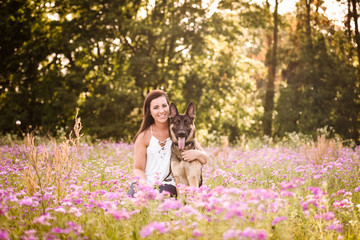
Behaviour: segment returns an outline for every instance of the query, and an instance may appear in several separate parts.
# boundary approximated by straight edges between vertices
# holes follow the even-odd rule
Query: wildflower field
[[[320,138],[317,144],[302,146],[292,146],[284,144],[269,146],[260,145],[249,150],[235,147],[206,147],[209,157],[208,164],[203,166],[204,185],[198,189],[178,185],[180,196],[175,200],[151,187],[139,186],[135,199],[126,195],[130,183],[134,180],[131,175],[133,158],[131,144],[104,141],[91,144],[73,141],[66,141],[58,143],[54,141],[37,141],[29,137],[22,143],[4,144],[0,146],[1,157],[0,166],[0,239],[356,239],[360,239],[359,206],[360,179],[359,175],[360,147],[344,147],[337,143]]]

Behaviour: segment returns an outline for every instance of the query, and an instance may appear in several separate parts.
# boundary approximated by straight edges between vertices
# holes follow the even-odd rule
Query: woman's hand
[[[187,151],[183,151],[181,154],[184,161],[192,161],[197,160],[203,165],[207,163],[208,156],[207,156],[206,152],[199,150],[185,150]]]
[[[183,160],[188,161],[193,161],[198,159],[198,150],[188,150],[184,151],[181,153]]]

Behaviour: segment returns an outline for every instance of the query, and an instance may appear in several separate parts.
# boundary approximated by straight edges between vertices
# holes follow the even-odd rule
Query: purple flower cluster
[[[235,230],[231,229],[225,232],[224,231],[223,238],[224,240],[231,239],[245,239],[262,240],[267,239],[267,232],[264,230],[259,229],[255,229],[248,227],[243,230]]]
[[[313,236],[313,238],[360,238],[357,225],[348,223],[357,220],[359,192],[358,164],[360,160],[360,148],[351,149],[343,148],[338,152],[337,158],[332,158],[319,165],[308,159],[299,151],[283,147],[275,148],[268,147],[246,151],[235,148],[229,148],[219,153],[217,148],[207,148],[210,158],[208,164],[203,166],[203,186],[199,188],[177,185],[179,195],[177,199],[171,198],[165,192],[161,193],[154,187],[138,185],[134,199],[127,195],[127,190],[134,179],[131,175],[133,146],[125,143],[100,142],[96,145],[82,144],[75,154],[82,166],[69,172],[56,175],[62,168],[52,171],[39,167],[38,171],[49,172],[55,176],[60,176],[53,182],[38,182],[31,193],[25,172],[29,173],[27,154],[28,149],[23,145],[0,146],[0,175],[0,239],[85,239],[98,238],[113,239],[138,237],[156,239],[161,235],[170,240],[183,233],[186,238],[223,239],[267,239],[276,238],[282,234],[281,229],[286,229],[286,236]],[[37,146],[37,152],[47,151],[44,159],[52,162],[54,146]],[[42,175],[41,181],[49,176]],[[306,225],[313,228],[299,228]]]
[[[167,232],[168,230],[168,223],[162,222],[152,222],[150,223],[141,229],[140,234],[141,237],[143,238],[147,237],[153,233],[155,231],[157,231],[163,234]]]

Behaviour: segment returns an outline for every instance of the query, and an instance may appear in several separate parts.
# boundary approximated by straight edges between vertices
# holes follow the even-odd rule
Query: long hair
[[[154,119],[151,114],[150,109],[150,105],[151,101],[159,97],[164,96],[165,96],[167,103],[170,104],[169,99],[166,93],[167,92],[165,92],[161,90],[153,90],[149,92],[145,98],[143,106],[143,117],[142,122],[140,128],[136,134],[133,140],[133,142],[135,142],[139,134],[144,131],[148,128],[150,127],[150,125],[154,123]]]

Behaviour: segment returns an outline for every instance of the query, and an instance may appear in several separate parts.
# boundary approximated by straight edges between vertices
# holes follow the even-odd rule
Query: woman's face
[[[160,97],[153,99],[150,103],[150,113],[154,119],[155,122],[163,123],[167,122],[167,121],[169,117],[169,106],[168,104],[165,96],[160,96]]]

